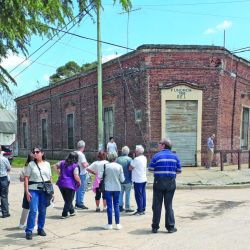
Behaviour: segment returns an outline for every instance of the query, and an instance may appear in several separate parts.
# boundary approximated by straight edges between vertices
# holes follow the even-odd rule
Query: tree
[[[80,66],[76,63],[77,62],[71,61],[64,65],[57,68],[56,73],[50,76],[50,83],[51,85],[56,83],[59,81],[77,74],[80,73],[82,73],[94,68],[97,66],[97,62],[82,64],[84,65]]]
[[[28,54],[28,48],[32,35],[46,36],[51,37],[56,31],[53,29],[49,28],[49,26],[54,26],[59,29],[63,27],[67,20],[72,20],[73,18],[74,1],[70,0],[10,0],[6,1],[0,0],[0,62],[7,57],[9,52],[18,53],[22,52],[26,57]],[[10,93],[9,82],[16,84],[15,80],[11,76],[1,65],[0,68],[0,85],[1,89]],[[101,0],[78,0],[79,13],[84,13],[85,8],[89,4],[95,7],[97,3],[101,3]],[[129,10],[131,7],[131,0],[119,0],[120,3],[125,10]],[[113,0],[114,4],[118,0]],[[81,18],[82,14],[78,16]]]

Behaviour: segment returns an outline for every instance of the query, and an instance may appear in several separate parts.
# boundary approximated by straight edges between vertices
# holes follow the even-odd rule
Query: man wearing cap
[[[160,141],[159,146],[160,151],[153,156],[150,163],[149,167],[149,171],[154,173],[153,196],[153,201],[152,208],[153,212],[152,229],[152,233],[157,233],[159,227],[161,215],[162,203],[164,198],[165,212],[165,226],[169,233],[173,233],[177,231],[175,227],[175,223],[174,212],[172,208],[172,202],[176,187],[176,174],[181,173],[181,163],[177,155],[171,151],[172,145],[170,139],[165,138]]]

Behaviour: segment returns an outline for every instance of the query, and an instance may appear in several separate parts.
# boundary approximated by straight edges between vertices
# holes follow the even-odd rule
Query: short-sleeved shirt
[[[111,143],[113,142],[108,142],[107,147],[107,151],[108,153],[117,152],[117,146],[115,142]]]
[[[214,147],[214,142],[212,138],[210,136],[207,141],[207,145],[209,149],[213,149]]]
[[[179,174],[181,171],[181,163],[177,155],[170,150],[166,149],[164,149],[157,153],[152,157],[151,162],[149,166],[149,171],[154,172],[154,176],[157,177],[176,177],[176,173],[178,172]]]
[[[79,151],[76,151],[76,152],[78,155],[78,165],[80,169],[80,175],[84,175],[88,172],[87,171],[82,165],[82,163],[88,163],[85,156],[83,152]]]
[[[102,179],[104,170],[104,165],[110,162],[106,161],[108,160],[104,160],[100,161],[96,161],[91,164],[88,168],[89,169],[97,173],[98,177],[101,179]]]
[[[147,178],[146,174],[147,168],[147,158],[143,155],[141,155],[136,157],[132,160],[131,165],[133,167],[132,174],[132,181],[138,183],[142,183],[147,182]]]
[[[8,176],[8,171],[10,171],[11,167],[10,163],[9,163],[8,159],[1,155],[0,156],[0,177],[3,177]]]
[[[131,183],[132,181],[132,173],[129,169],[130,163],[131,165],[132,158],[126,155],[121,155],[123,156],[118,157],[116,161],[118,164],[122,165],[125,179],[126,180],[122,183],[124,184]]]
[[[45,161],[38,163],[38,165],[41,171],[41,175],[40,174],[40,172],[35,162],[33,161],[31,161],[26,168],[25,171],[24,175],[29,177],[29,182],[36,183],[42,183],[43,181],[44,179],[45,182],[51,180],[51,170],[50,163],[46,161]],[[30,186],[29,184],[29,189],[36,190],[37,190],[37,184],[31,184]],[[41,176],[42,174],[43,179],[43,180],[42,180]]]

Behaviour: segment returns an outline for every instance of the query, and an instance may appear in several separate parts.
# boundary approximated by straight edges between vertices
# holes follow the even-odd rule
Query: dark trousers
[[[65,217],[69,214],[67,213],[73,214],[74,212],[73,202],[75,194],[75,191],[71,189],[67,188],[59,187],[61,188],[59,188],[63,197],[64,201],[64,206],[62,214],[62,216],[66,216]]]
[[[6,176],[2,177],[0,177],[0,189],[1,205],[2,215],[8,215],[9,213],[8,195],[9,184],[8,177]]]
[[[174,228],[175,224],[174,212],[172,208],[172,202],[173,198],[176,188],[176,184],[175,177],[155,177],[153,187],[153,202],[152,206],[153,214],[152,228],[155,229],[159,229],[159,227],[161,216],[162,204],[164,198],[165,212],[165,226],[167,230]]]
[[[140,183],[138,183],[134,182],[134,188],[135,198],[137,205],[137,212],[139,212],[140,213],[145,211],[146,205],[146,190],[145,192],[146,186],[146,182]]]

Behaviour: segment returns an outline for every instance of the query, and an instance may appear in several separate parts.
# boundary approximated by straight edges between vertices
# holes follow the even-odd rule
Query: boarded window
[[[242,116],[242,120],[241,137],[241,148],[244,149],[248,149],[248,137],[249,121],[249,109],[247,108],[243,108]]]
[[[142,111],[140,110],[135,110],[135,122],[138,123],[142,121]]]
[[[27,123],[25,122],[23,122],[22,131],[23,129],[22,133],[23,131],[23,148],[27,148],[28,138],[28,130]]]
[[[72,114],[68,114],[67,117],[67,135],[68,149],[74,149],[74,115]]]
[[[48,136],[47,131],[48,133],[47,124],[47,119],[42,119],[41,123],[42,127],[42,132],[41,130],[42,134],[42,147],[45,149],[47,149],[48,145],[47,141]]]
[[[109,140],[109,138],[114,136],[114,125],[113,112],[113,108],[111,107],[107,108],[104,108],[104,129],[105,133],[104,131],[105,142],[107,143]]]

